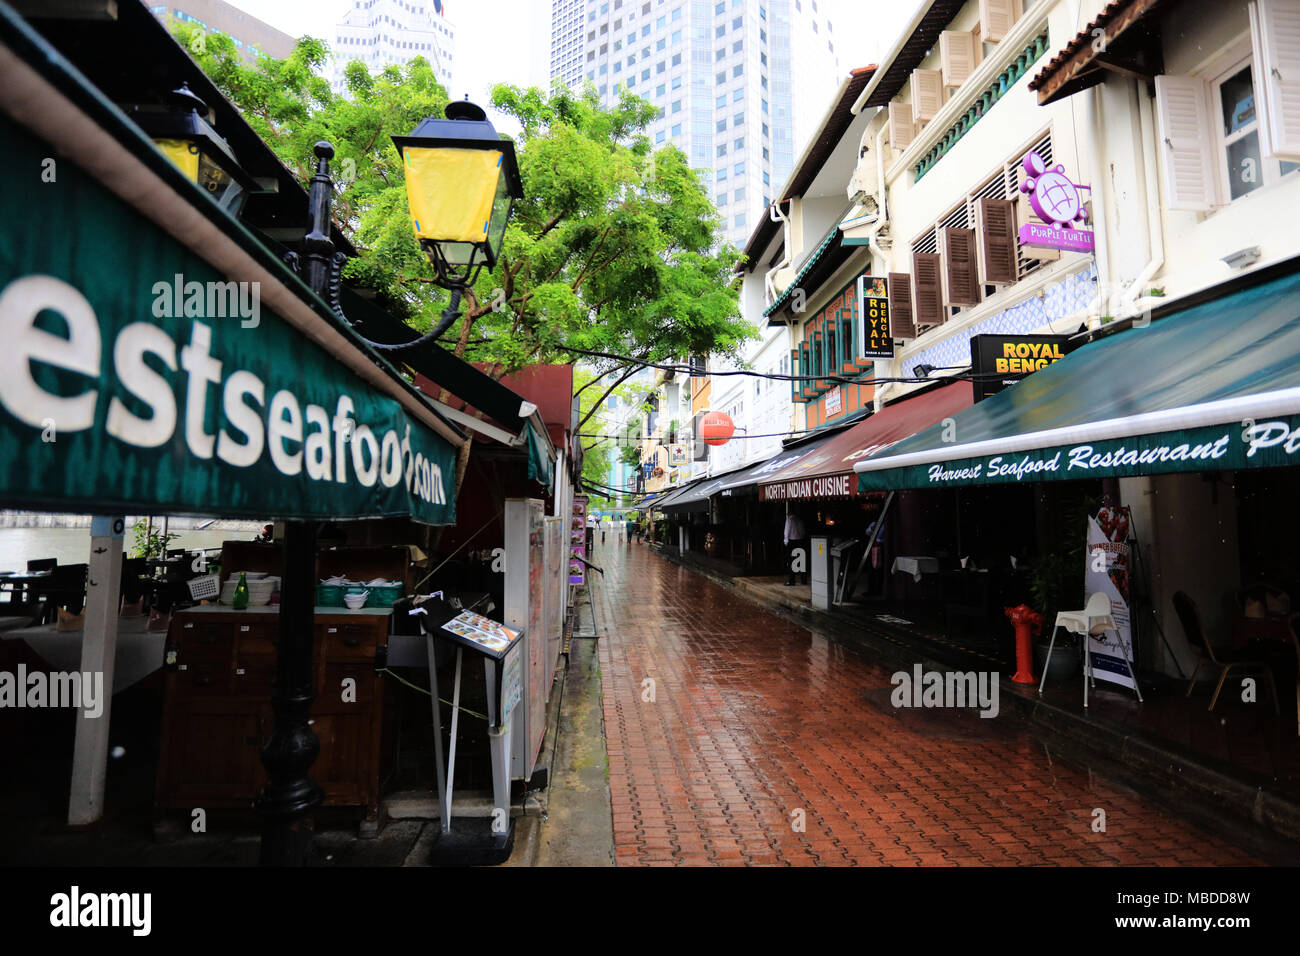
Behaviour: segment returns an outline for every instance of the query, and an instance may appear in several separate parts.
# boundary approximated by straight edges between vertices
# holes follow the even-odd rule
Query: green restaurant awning
[[[0,6],[0,174],[9,185],[0,195],[0,341],[0,499],[8,507],[106,514],[160,513],[279,518],[407,517],[428,524],[454,523],[455,444],[463,439],[386,360],[371,350],[265,246],[170,163],[144,134],[64,57],[6,9]]]
[[[1271,467],[1300,463],[1300,276],[1292,266],[1290,274],[1187,308],[1159,320],[1094,341],[1009,388],[856,465],[860,490],[955,487],[976,484],[1083,479]]]

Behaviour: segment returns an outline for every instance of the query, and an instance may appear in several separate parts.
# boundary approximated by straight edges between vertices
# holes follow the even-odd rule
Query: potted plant
[[[1055,553],[1044,557],[1035,565],[1030,582],[1032,605],[1043,614],[1042,632],[1035,645],[1035,663],[1038,673],[1042,673],[1051,644],[1055,619],[1058,611],[1083,606],[1079,602],[1082,590],[1083,565],[1076,555],[1068,553]],[[1080,643],[1076,635],[1062,629],[1057,631],[1049,670],[1046,676],[1055,682],[1075,676],[1081,665]]]

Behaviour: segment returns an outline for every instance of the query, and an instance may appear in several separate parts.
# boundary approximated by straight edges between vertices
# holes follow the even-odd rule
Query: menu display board
[[[481,615],[468,611],[464,611],[440,626],[458,639],[460,643],[498,660],[502,659],[519,636],[518,632]]]
[[[568,529],[568,551],[570,555],[568,562],[568,580],[571,585],[585,585],[586,565],[582,562],[587,559],[586,548],[586,524],[588,501],[588,496],[574,495]]]

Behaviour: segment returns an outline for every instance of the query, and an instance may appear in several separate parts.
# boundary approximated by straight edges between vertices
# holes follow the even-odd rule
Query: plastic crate
[[[346,587],[337,585],[318,585],[316,592],[316,605],[324,607],[344,607],[343,596]]]
[[[366,607],[392,607],[394,603],[404,598],[404,588],[400,586],[381,586],[370,588]]]
[[[191,596],[195,600],[216,600],[220,594],[220,584],[219,575],[209,574],[190,579],[187,583]]]

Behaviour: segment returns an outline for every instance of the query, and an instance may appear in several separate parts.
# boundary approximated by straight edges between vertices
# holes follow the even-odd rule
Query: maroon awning
[[[972,388],[970,382],[960,381],[904,400],[889,406],[764,479],[759,488],[760,501],[800,500],[819,498],[847,498],[857,495],[858,480],[853,468],[854,464],[973,405]]]

